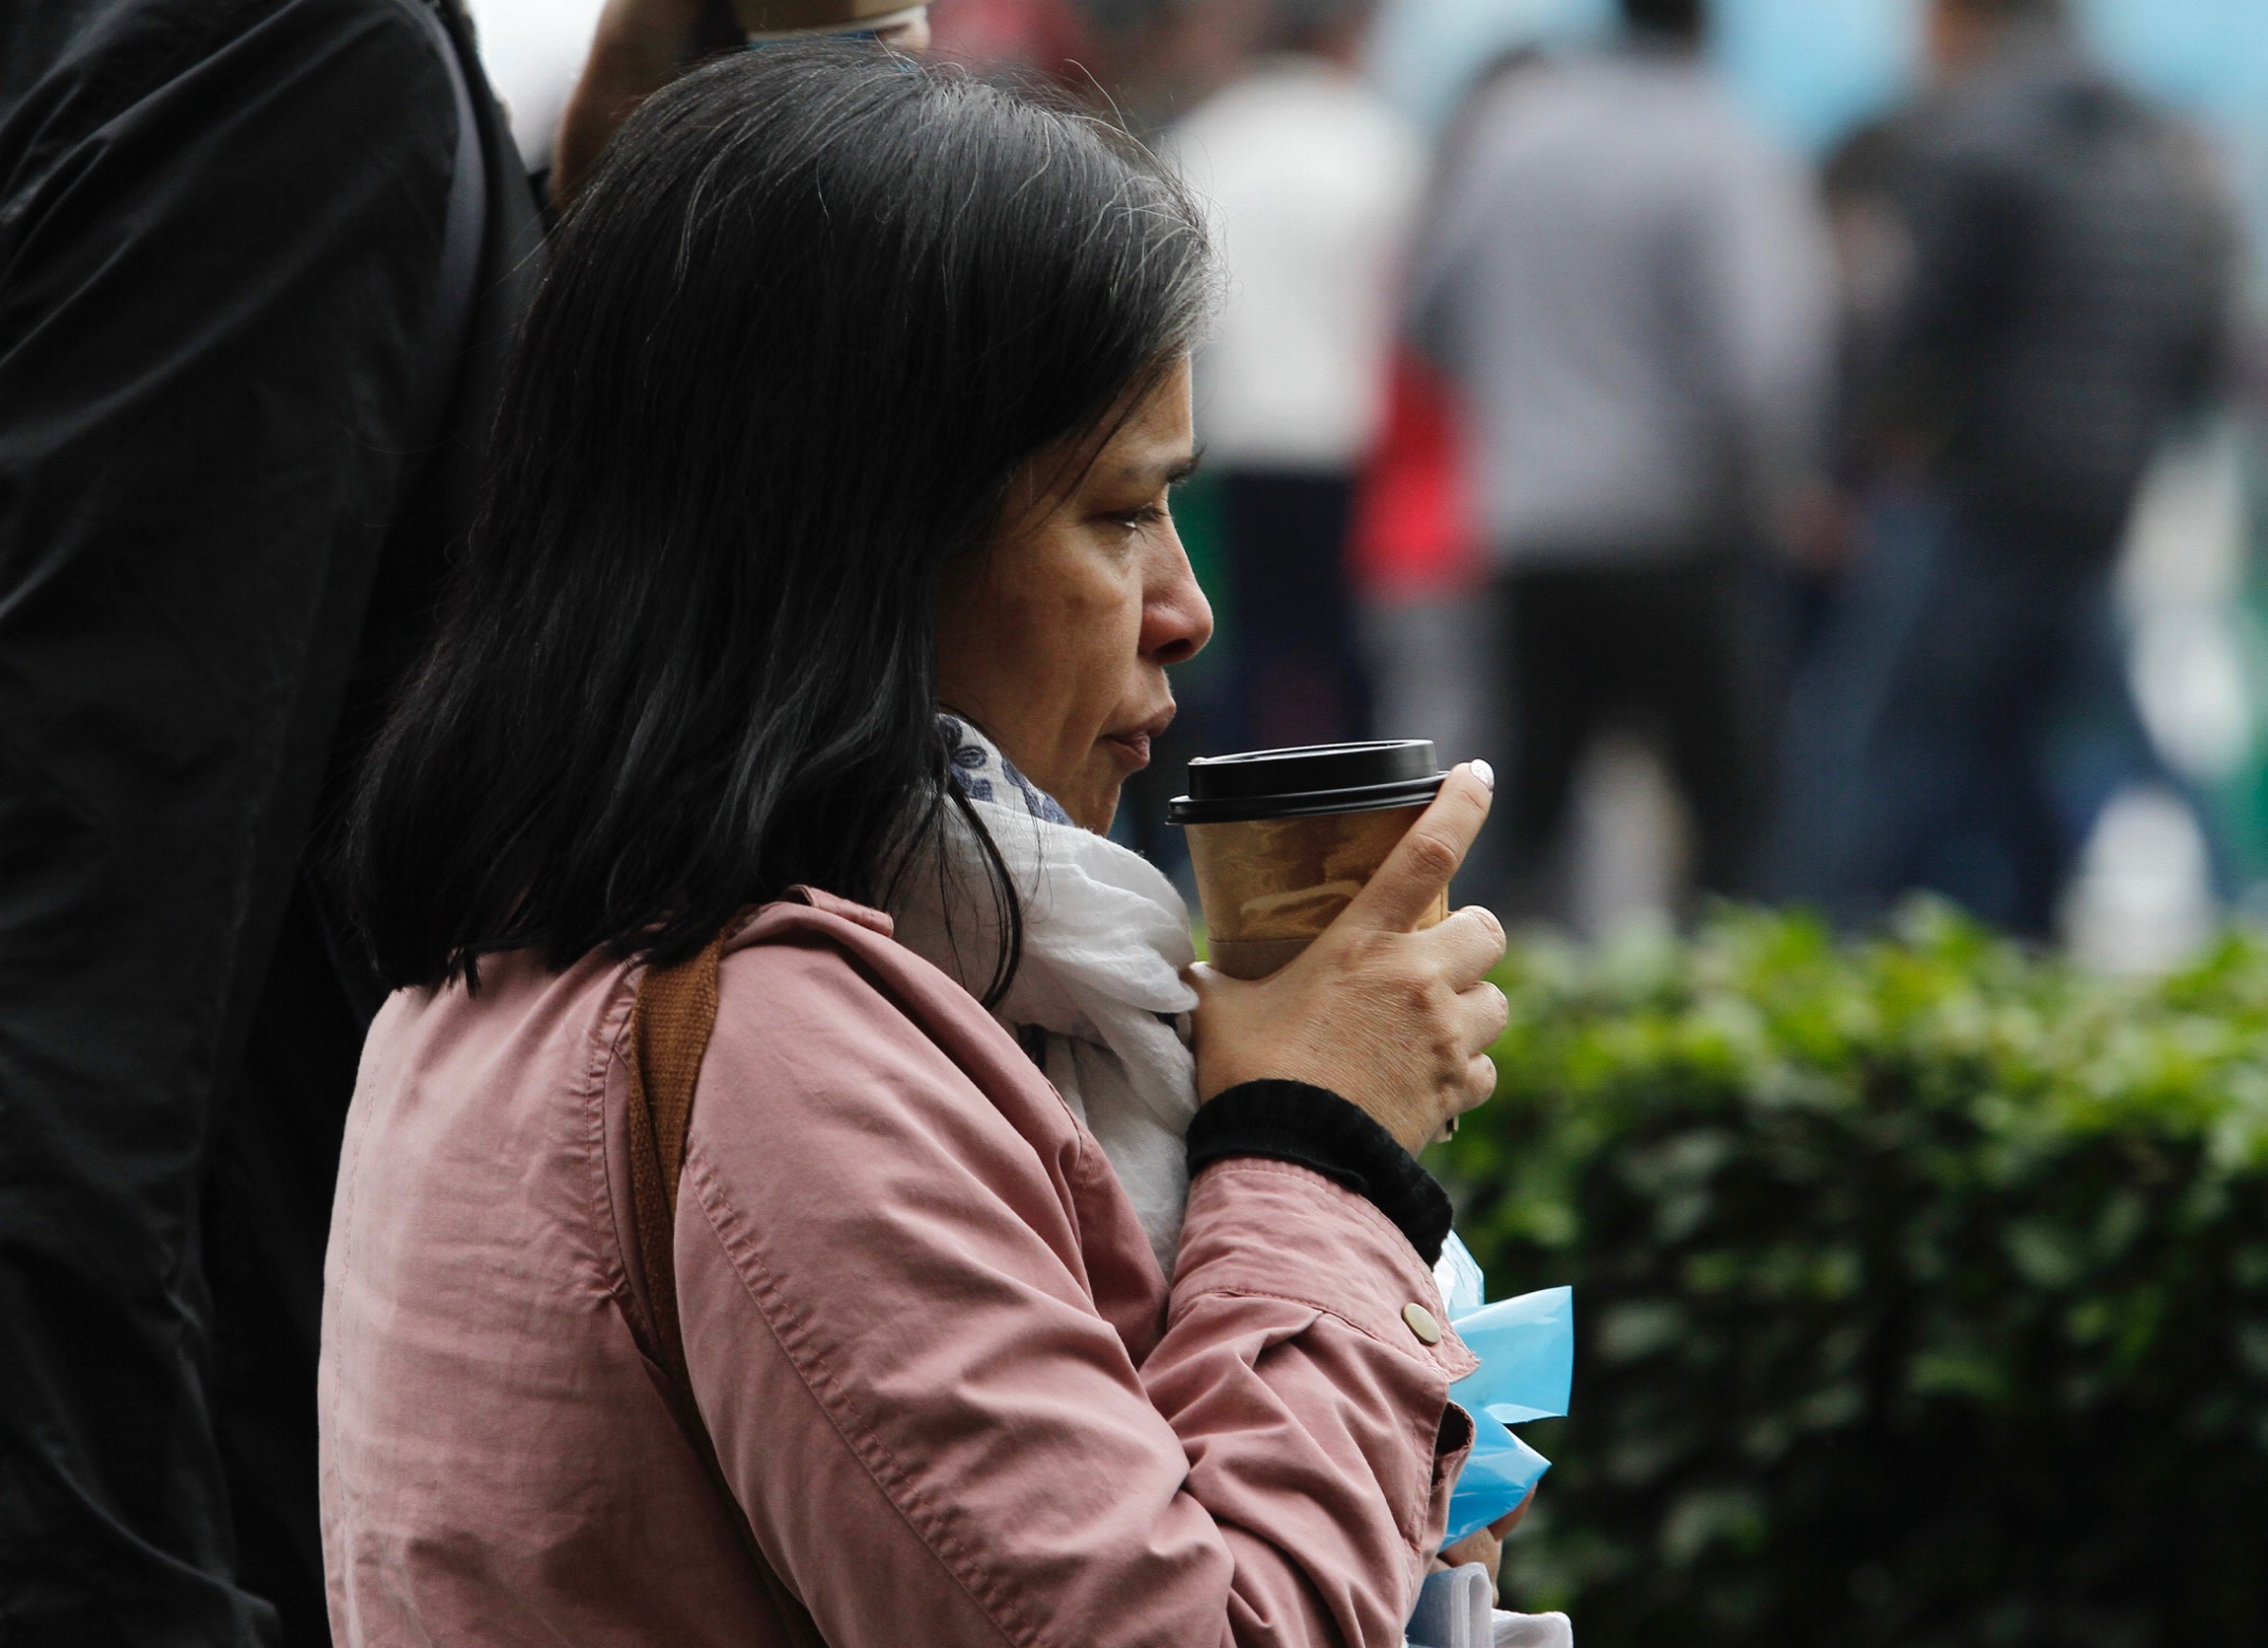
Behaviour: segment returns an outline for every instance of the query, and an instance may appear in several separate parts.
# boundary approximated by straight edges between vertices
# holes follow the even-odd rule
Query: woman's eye
[[[1167,518],[1167,510],[1163,502],[1153,501],[1132,510],[1111,512],[1107,518],[1118,523],[1131,534],[1161,523]]]

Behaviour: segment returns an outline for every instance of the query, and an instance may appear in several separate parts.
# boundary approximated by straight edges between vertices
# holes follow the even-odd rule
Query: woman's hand
[[[1437,1570],[1477,1563],[1486,1569],[1493,1585],[1499,1580],[1503,1542],[1523,1519],[1533,1501],[1535,1490],[1531,1488],[1530,1492],[1514,1510],[1494,1524],[1478,1530],[1440,1551],[1433,1564]]]
[[[1349,907],[1296,960],[1266,979],[1239,982],[1201,966],[1192,972],[1201,1000],[1196,1014],[1199,1092],[1205,1101],[1248,1080],[1289,1079],[1328,1089],[1365,1110],[1413,1154],[1442,1134],[1448,1122],[1492,1096],[1496,1072],[1485,1051],[1503,1031],[1509,1013],[1505,998],[1484,975],[1504,954],[1504,931],[1490,911],[1470,905],[1426,932],[1412,930],[1460,866],[1489,813],[1493,779],[1484,763],[1453,770],[1435,799]]]

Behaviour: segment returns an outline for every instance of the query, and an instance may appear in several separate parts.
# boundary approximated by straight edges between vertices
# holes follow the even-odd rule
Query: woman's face
[[[1148,763],[1150,743],[1175,713],[1165,668],[1193,656],[1209,638],[1213,621],[1167,510],[1168,489],[1194,467],[1190,368],[1184,358],[1124,418],[1086,466],[1060,450],[1038,456],[1012,485],[1000,537],[941,596],[938,628],[939,702],[990,734],[1010,760],[1089,830],[1107,831],[1125,779]]]

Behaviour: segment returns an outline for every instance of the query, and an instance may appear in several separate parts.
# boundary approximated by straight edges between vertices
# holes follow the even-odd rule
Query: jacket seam
[[[587,1113],[582,1139],[591,1178],[592,1228],[601,1238],[590,1244],[587,1255],[604,1298],[635,1300],[629,1283],[627,1257],[620,1250],[617,1191],[607,1151],[606,1099],[609,1074],[623,1053],[640,969],[633,967],[618,970],[594,1030],[576,1096]]]
[[[1215,1298],[1253,1299],[1293,1306],[1338,1321],[1413,1367],[1442,1378],[1446,1384],[1454,1384],[1461,1375],[1455,1375],[1431,1355],[1410,1351],[1390,1336],[1349,1315],[1346,1311],[1314,1299],[1262,1286],[1231,1285],[1200,1288],[1193,1295],[1193,1300]],[[1453,1342],[1444,1337],[1443,1344]]]
[[[625,1059],[630,1019],[635,1003],[635,982],[643,975],[640,967],[625,967],[597,1024],[594,1068],[586,1077],[583,1097],[592,1112],[597,1135],[594,1228],[603,1234],[600,1258],[603,1279],[640,1357],[658,1374],[662,1366],[648,1347],[656,1330],[647,1302],[643,1300],[621,1237],[628,1205],[628,1187],[619,1182],[607,1145],[607,1090],[613,1070]]]
[[[1027,1645],[1038,1643],[1038,1633],[1012,1605],[998,1598],[999,1582],[983,1575],[977,1563],[966,1556],[964,1543],[944,1527],[914,1474],[855,1413],[846,1394],[787,1302],[779,1282],[749,1242],[736,1242],[720,1221],[719,1211],[731,1212],[702,1153],[689,1143],[686,1172],[694,1181],[703,1215],[729,1265],[811,1398],[895,1512],[1005,1641]]]

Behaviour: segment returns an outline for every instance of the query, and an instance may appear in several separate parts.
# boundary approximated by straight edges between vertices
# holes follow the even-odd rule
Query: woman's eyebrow
[[[1110,485],[1139,486],[1146,489],[1176,486],[1196,472],[1204,457],[1203,448],[1195,448],[1180,457],[1129,462],[1106,471]]]

